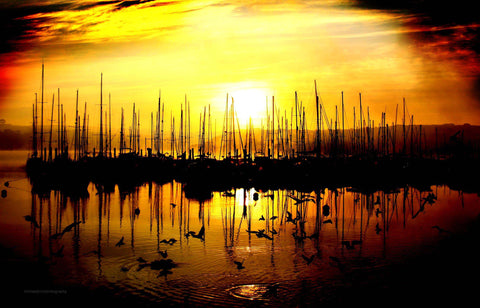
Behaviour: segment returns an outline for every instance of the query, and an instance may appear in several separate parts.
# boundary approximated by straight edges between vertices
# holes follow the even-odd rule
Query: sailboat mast
[[[74,160],[78,159],[77,158],[78,142],[78,90],[77,88],[76,97],[76,105],[75,118],[74,143]]]
[[[120,138],[120,143],[119,148],[120,154],[123,154],[124,144],[124,110],[122,106],[121,111],[121,121]]]
[[[316,150],[317,158],[321,157],[320,156],[320,139],[319,134],[320,130],[319,123],[319,99],[317,91],[317,87],[316,80],[314,80],[315,90],[316,108]]]
[[[41,90],[41,115],[40,134],[40,156],[43,161],[44,156],[43,158],[43,115],[44,93],[44,64],[42,61],[42,71]]]
[[[100,95],[100,129],[99,148],[99,156],[103,156],[103,91],[103,73],[101,73]]]
[[[111,93],[109,93],[109,126],[108,137],[108,141],[109,157],[112,157],[112,151],[111,138]]]
[[[57,109],[58,113],[57,118],[57,152],[58,150],[60,154],[61,152],[61,122],[60,117],[61,119],[60,108],[60,90],[58,87],[57,102]]]
[[[49,153],[48,160],[51,161],[52,159],[52,143],[53,127],[53,123],[54,105],[54,95],[53,93],[52,100],[51,118],[50,121],[51,123],[50,127],[49,144]]]
[[[33,138],[32,142],[33,150],[33,156],[36,157],[38,156],[37,147],[37,124],[38,120],[37,115],[37,107],[38,109],[37,102],[37,93],[35,93],[35,103],[33,109]]]
[[[275,148],[275,128],[274,130],[275,124],[275,120],[274,122],[275,116],[275,107],[274,96],[272,96],[272,129],[271,133],[272,139],[272,159],[274,158]]]

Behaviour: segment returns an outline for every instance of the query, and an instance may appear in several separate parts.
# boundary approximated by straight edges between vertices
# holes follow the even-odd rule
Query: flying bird
[[[163,258],[169,257],[168,256],[167,250],[163,251],[158,251]]]
[[[159,242],[161,243],[165,243],[171,245],[173,245],[176,241],[177,243],[177,240],[173,238],[171,238],[168,240],[164,239]]]
[[[434,229],[436,229],[440,232],[438,233],[452,233],[452,232],[445,229],[439,227],[439,226],[436,225],[431,227]]]
[[[191,233],[190,233],[192,237],[197,238],[203,240],[205,235],[205,230],[204,226],[202,226],[199,232],[197,233],[199,234],[195,234],[195,232],[191,231]]]
[[[39,228],[40,228],[40,227],[37,221],[33,217],[29,215],[24,215],[26,216],[22,216],[24,217],[26,221],[30,222],[35,226],[33,227]]]
[[[119,247],[125,244],[124,241],[124,237],[122,236],[123,237],[119,240],[120,241],[116,243],[115,246],[118,247]]]
[[[79,221],[75,222],[74,222],[65,227],[63,231],[62,230],[62,235],[66,233],[66,232],[70,232],[76,225],[82,223]]]
[[[308,257],[303,254],[302,253],[302,257],[307,263],[307,265],[310,265],[312,262],[315,256],[316,255],[313,255],[309,257]]]
[[[237,265],[237,269],[240,269],[238,270],[245,268],[243,265],[244,261],[244,259],[242,262],[236,261],[233,262]]]

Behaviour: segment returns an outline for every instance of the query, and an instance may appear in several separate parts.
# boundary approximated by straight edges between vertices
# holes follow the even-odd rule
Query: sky
[[[129,124],[134,102],[139,112],[143,131],[150,127],[150,114],[156,111],[159,97],[165,104],[166,118],[180,117],[180,106],[186,100],[190,101],[192,125],[198,125],[199,116],[208,105],[220,131],[227,95],[234,100],[240,125],[246,124],[251,117],[256,126],[265,120],[266,106],[271,109],[273,99],[281,115],[290,117],[297,92],[299,101],[305,109],[308,128],[315,128],[315,86],[329,118],[335,117],[335,106],[340,106],[343,90],[347,127],[353,124],[353,107],[359,108],[359,92],[372,120],[379,124],[382,112],[386,112],[387,122],[402,121],[402,99],[406,100],[408,118],[413,114],[416,124],[480,124],[480,89],[479,26],[472,3],[465,0],[440,4],[434,1],[354,1],[329,0],[325,1],[167,1],[145,0],[70,1],[66,0],[16,1],[1,0],[0,5],[0,24],[2,31],[0,42],[0,118],[11,124],[31,125],[35,95],[40,103],[42,62],[45,68],[44,103],[46,124],[50,118],[52,99],[58,104],[58,90],[68,122],[73,123],[77,89],[79,94],[79,113],[83,114],[86,101],[91,129],[99,122],[100,77],[103,73],[103,103],[111,102],[113,127],[118,130],[120,123],[120,111],[123,107]]]

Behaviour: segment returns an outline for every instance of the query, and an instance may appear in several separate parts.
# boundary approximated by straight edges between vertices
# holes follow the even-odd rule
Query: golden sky
[[[160,89],[169,119],[171,110],[177,118],[186,95],[191,104],[192,126],[209,103],[220,130],[227,93],[234,98],[241,126],[251,117],[258,126],[265,113],[265,101],[271,106],[272,95],[278,108],[290,115],[296,90],[306,110],[310,129],[315,127],[314,79],[329,118],[334,116],[335,105],[341,103],[341,91],[344,91],[348,124],[353,120],[353,106],[358,106],[358,93],[362,92],[362,103],[370,108],[370,116],[378,123],[382,112],[387,112],[387,122],[394,122],[396,106],[406,97],[408,113],[415,116],[415,122],[424,124],[463,123],[480,124],[480,104],[477,90],[480,69],[478,54],[467,45],[480,26],[476,23],[434,25],[424,23],[424,16],[407,11],[372,9],[357,5],[355,1],[94,1],[38,1],[5,1],[0,7],[10,18],[0,55],[0,117],[12,124],[31,125],[31,114],[36,92],[40,98],[42,60],[45,64],[45,112],[48,119],[53,95],[60,88],[60,99],[71,122],[78,88],[81,111],[86,100],[92,128],[98,121],[100,94],[100,74],[103,73],[104,103],[111,93],[114,127],[120,125],[120,108],[124,106],[128,120],[134,101],[140,112],[142,128],[149,128],[150,113],[156,110]]]

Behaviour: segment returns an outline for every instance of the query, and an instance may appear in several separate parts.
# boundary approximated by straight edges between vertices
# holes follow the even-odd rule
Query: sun
[[[230,95],[234,103],[234,107],[238,121],[241,126],[247,125],[251,118],[253,126],[260,126],[260,121],[266,117],[266,105],[268,97],[268,94],[266,90],[258,88],[243,88],[231,92]]]

